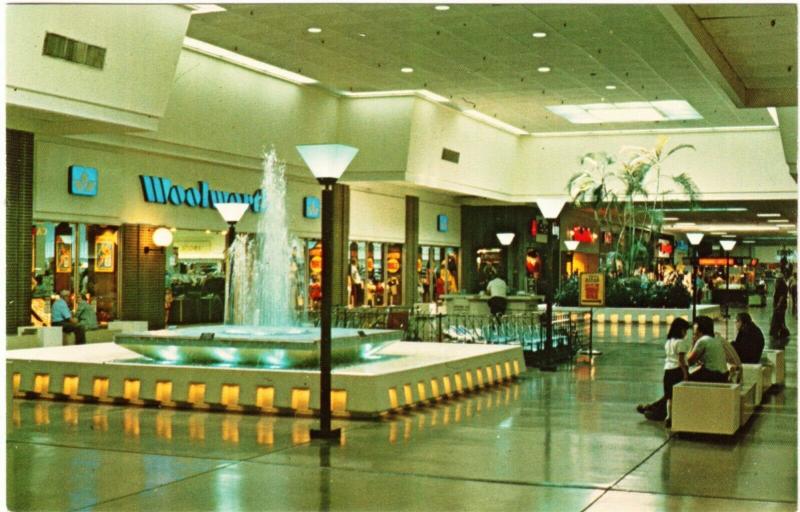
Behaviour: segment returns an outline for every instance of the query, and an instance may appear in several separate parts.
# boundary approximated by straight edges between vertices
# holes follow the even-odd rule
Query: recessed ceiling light
[[[759,217],[765,217],[763,218],[774,217],[781,217],[781,214],[777,213],[757,213],[756,215]]]
[[[617,86],[612,84],[608,84],[610,85],[606,85],[605,88],[607,90],[616,90],[617,88]]]
[[[742,243],[747,244],[752,244],[757,243],[753,240],[743,240]]]
[[[545,38],[547,35],[547,33],[539,31],[535,32],[533,32],[532,35],[535,38]]]
[[[450,6],[446,5],[436,5],[435,8],[435,10],[440,11],[446,11],[450,9]]]
[[[680,219],[677,217],[663,217],[663,220],[666,221],[677,221]]]
[[[310,27],[306,30],[310,33],[315,33],[313,34],[321,33],[322,31],[322,29],[318,27]]]
[[[547,73],[551,71],[551,68],[548,66],[541,66],[537,68],[537,71],[541,73]]]
[[[788,221],[788,219],[770,219],[766,221],[769,223],[787,223]]]
[[[365,33],[358,33],[358,36],[363,38],[367,36],[367,34]]]
[[[406,73],[413,73],[414,71],[414,69],[410,67],[403,67],[402,69],[401,67],[401,72]]]

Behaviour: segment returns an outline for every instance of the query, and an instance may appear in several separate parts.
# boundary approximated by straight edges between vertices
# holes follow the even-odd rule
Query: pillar
[[[402,305],[407,306],[411,306],[418,301],[417,295],[418,281],[418,276],[417,263],[419,243],[419,198],[415,196],[406,196],[405,201],[405,237],[402,256]]]

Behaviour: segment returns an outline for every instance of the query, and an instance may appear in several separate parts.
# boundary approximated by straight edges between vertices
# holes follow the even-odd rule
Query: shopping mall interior
[[[797,6],[793,4],[284,3],[236,4],[11,4],[5,6],[5,138],[6,507],[11,510],[495,510],[590,511],[797,510]],[[725,381],[695,382],[715,363],[704,347],[717,342]],[[667,372],[686,366],[691,380],[666,387]],[[698,316],[713,321],[713,336],[693,335]],[[760,336],[755,357],[741,347]],[[686,344],[664,343],[679,330]]]

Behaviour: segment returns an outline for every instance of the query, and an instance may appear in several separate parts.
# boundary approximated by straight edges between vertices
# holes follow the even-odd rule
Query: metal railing
[[[544,353],[546,349],[546,314],[537,311],[509,314],[496,318],[490,315],[462,314],[448,314],[423,312],[411,307],[392,306],[369,308],[354,308],[340,307],[334,308],[332,323],[334,327],[365,329],[395,329],[403,331],[402,340],[414,341],[521,345],[527,356]],[[552,355],[560,359],[572,356],[586,344],[588,328],[583,314],[576,315],[565,312],[554,312]],[[310,314],[308,319],[317,325],[318,318]]]

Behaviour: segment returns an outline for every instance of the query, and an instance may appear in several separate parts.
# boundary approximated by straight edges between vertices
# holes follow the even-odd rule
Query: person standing
[[[788,337],[789,332],[785,324],[785,314],[787,309],[788,287],[783,275],[779,273],[775,283],[775,288],[773,296],[773,312],[771,320],[769,335],[780,340]]]
[[[791,300],[791,309],[792,315],[797,316],[797,302],[796,304],[797,296],[797,277],[796,273],[792,273],[787,282],[788,294]]]
[[[77,306],[75,314],[75,318],[79,326],[83,327],[86,330],[90,330],[97,329],[98,323],[96,312],[94,306],[89,302],[88,298],[89,294],[82,294],[78,296],[77,302]]]
[[[490,312],[496,319],[505,314],[507,306],[507,285],[503,279],[496,274],[493,279],[488,282],[486,290],[490,297],[488,301]]]
[[[71,332],[75,334],[75,343],[79,345],[85,343],[85,328],[79,325],[72,317],[71,311],[67,301],[69,300],[71,293],[69,290],[65,289],[60,292],[59,296],[54,302],[51,309],[51,326],[61,326],[64,333],[69,333]]]

